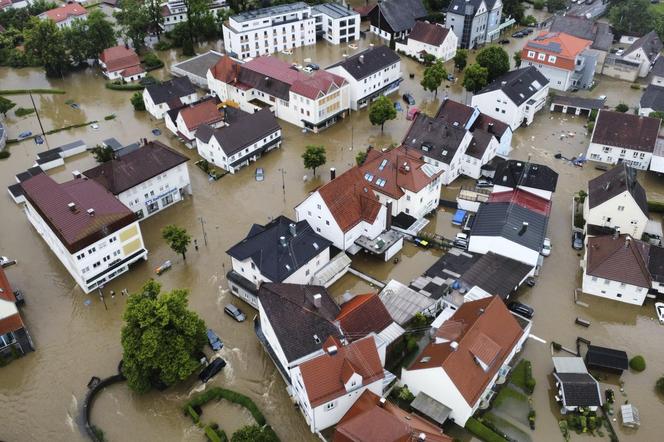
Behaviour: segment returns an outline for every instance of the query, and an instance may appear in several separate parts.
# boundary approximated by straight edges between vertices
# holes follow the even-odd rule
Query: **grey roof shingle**
[[[450,13],[464,15],[464,13],[466,6],[473,6],[473,13],[478,9],[483,2],[484,2],[488,9],[491,10],[494,6],[496,0],[452,0],[449,4],[447,11]]]
[[[512,292],[526,277],[533,267],[523,263],[500,255],[490,252],[481,256],[478,261],[471,266],[461,277],[462,283],[470,288],[477,286],[492,295],[497,295],[504,299],[508,297]]]
[[[194,85],[191,82],[188,77],[178,77],[158,84],[147,86],[146,90],[155,104],[167,103],[172,100],[181,98],[187,96],[196,92]]]
[[[379,6],[380,13],[391,29],[396,33],[412,29],[415,25],[416,20],[426,17],[428,14],[421,0],[385,0],[377,6]]]
[[[549,32],[562,32],[580,38],[593,41],[591,48],[604,51],[609,51],[613,40],[613,35],[610,31],[609,23],[603,23],[588,19],[584,17],[568,15],[564,16],[554,16]]]
[[[554,373],[554,377],[560,382],[563,392],[563,405],[570,407],[579,407],[602,406],[602,400],[599,385],[595,379],[589,373]]]
[[[530,99],[534,95],[545,86],[549,84],[549,81],[536,67],[530,66],[519,69],[510,71],[497,78],[483,89],[476,94],[479,95],[498,90],[502,90],[505,94],[515,105],[519,106]]]
[[[359,80],[369,76],[401,60],[398,54],[386,46],[376,46],[378,47],[369,48],[342,61],[328,67],[328,69],[333,67],[340,66],[344,68],[354,79]]]
[[[316,233],[306,221],[295,222],[283,216],[280,216],[264,226],[254,224],[246,237],[228,250],[227,254],[236,259],[243,261],[250,258],[261,273],[273,282],[282,282],[330,246],[331,242]],[[283,236],[285,245],[280,242]]]
[[[402,142],[403,145],[409,148],[417,149],[422,155],[442,162],[448,164],[452,161],[466,134],[466,130],[460,125],[455,125],[443,120],[430,117],[422,113],[418,113]]]
[[[664,77],[664,57],[658,57],[653,66],[651,70],[651,74],[654,76]]]
[[[509,160],[499,164],[494,175],[494,183],[498,185],[515,189],[519,186],[555,192],[557,186],[558,174],[547,166],[516,160]]]
[[[644,50],[645,54],[651,62],[657,57],[662,50],[664,46],[662,42],[655,31],[653,30],[643,36],[637,40],[630,46],[624,52],[623,56],[631,53],[641,48]]]
[[[651,84],[647,86],[640,100],[640,108],[650,108],[656,111],[664,111],[664,87]]]
[[[649,252],[648,269],[652,279],[653,280],[660,283],[664,283],[664,248],[656,246],[651,245]]]
[[[328,337],[333,336],[340,339],[342,336],[335,322],[340,310],[329,295],[324,287],[293,284],[265,283],[259,289],[258,296],[260,303],[285,355],[287,360],[291,362],[321,349],[323,344]],[[316,293],[321,295],[321,305],[318,309],[314,304],[313,297]]]
[[[644,189],[637,180],[637,170],[622,163],[616,166],[612,169],[589,181],[588,186],[589,207],[592,209],[615,197],[626,191],[630,194],[644,214],[648,216],[649,212],[647,202],[647,197]]]
[[[546,233],[548,222],[548,217],[525,208],[519,205],[506,202],[495,202],[493,203],[485,203],[480,206],[471,230],[471,241],[473,236],[481,236],[502,237],[535,251],[541,251],[542,246]],[[529,223],[525,229],[524,222]]]
[[[189,74],[199,77],[206,78],[207,73],[224,55],[218,52],[212,50],[189,59],[173,65],[170,69],[179,69]]]

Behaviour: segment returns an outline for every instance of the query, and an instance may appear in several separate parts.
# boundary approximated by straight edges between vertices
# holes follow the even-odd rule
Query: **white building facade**
[[[548,85],[544,86],[528,100],[521,103],[516,103],[510,98],[500,89],[484,93],[480,93],[472,97],[472,106],[477,107],[482,113],[501,121],[509,125],[511,130],[514,131],[523,124],[530,125],[534,118],[535,114],[545,106],[549,90]]]

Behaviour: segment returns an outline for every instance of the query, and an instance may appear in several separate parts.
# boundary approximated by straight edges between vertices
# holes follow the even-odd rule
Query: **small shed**
[[[640,420],[639,413],[637,408],[631,404],[622,405],[620,411],[621,411],[622,423],[623,426],[631,428],[638,428],[640,425]]]
[[[420,392],[415,398],[411,404],[412,409],[424,416],[441,425],[447,420],[452,410],[450,408],[427,395],[423,392]]]
[[[606,98],[598,99],[585,98],[572,96],[557,95],[552,98],[550,110],[553,112],[560,112],[573,115],[581,115],[588,116],[592,110],[598,110],[603,108],[605,103]]]
[[[628,368],[628,358],[625,351],[608,348],[599,346],[589,345],[586,357],[586,366],[591,370],[595,369],[609,372],[621,375],[623,371]]]

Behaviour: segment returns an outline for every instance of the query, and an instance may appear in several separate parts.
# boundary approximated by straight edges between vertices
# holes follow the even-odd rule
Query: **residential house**
[[[258,295],[258,318],[254,328],[259,340],[289,387],[293,384],[292,369],[304,362],[325,353],[324,344],[329,338],[342,339],[343,335],[335,321],[340,309],[329,295],[324,287],[294,284],[266,283],[261,285]]]
[[[558,174],[548,166],[543,165],[526,161],[514,160],[509,160],[498,165],[495,172],[493,180],[493,193],[500,193],[512,190],[522,190],[550,201],[557,186]]]
[[[656,32],[652,30],[632,43],[624,52],[621,57],[625,60],[630,61],[639,65],[638,73],[638,77],[647,77],[653,65],[659,57],[664,46]]]
[[[405,54],[423,61],[423,55],[429,54],[442,61],[449,61],[455,56],[458,40],[456,34],[449,29],[438,23],[431,23],[424,21],[417,21],[410,34],[402,41],[396,41],[396,50]]]
[[[461,126],[472,133],[476,131],[491,133],[498,141],[497,155],[507,158],[511,151],[512,137],[513,133],[511,128],[505,123],[482,113],[477,107],[471,107],[448,98],[444,97],[442,102],[434,118],[443,120],[455,126]]]
[[[15,295],[4,270],[0,266],[0,361],[4,362],[6,358],[13,358],[14,354],[23,355],[34,350],[34,346],[30,336],[17,307],[17,300]]]
[[[120,79],[126,82],[130,82],[138,80],[146,76],[146,72],[141,65],[139,57],[133,49],[130,49],[123,45],[120,45],[103,50],[98,59],[104,77],[110,80],[116,80]]]
[[[147,254],[136,215],[95,180],[79,178],[63,183],[58,183],[42,172],[20,183],[25,199],[24,210],[28,219],[53,252],[83,291],[87,294],[124,273],[136,262],[147,259]]]
[[[367,14],[370,21],[370,32],[389,42],[389,41],[402,39],[408,35],[414,27],[417,20],[420,20],[426,17],[428,13],[421,0],[385,0],[379,3]]]
[[[400,58],[398,54],[385,46],[378,46],[367,49],[329,67],[326,70],[345,79],[349,86],[350,102],[350,108],[356,110],[363,108],[382,95],[388,95],[397,91],[402,80]]]
[[[530,331],[530,322],[512,315],[499,297],[490,297],[465,303],[447,320],[438,328],[433,339],[409,367],[402,369],[401,383],[408,386],[409,390],[416,396],[424,394],[448,409],[450,418],[459,426],[464,426],[469,418],[481,407],[485,408],[495,393],[494,386],[505,381],[506,376],[510,370],[510,363],[522,347]]]
[[[37,17],[43,20],[50,19],[55,23],[57,27],[61,29],[70,26],[74,20],[79,19],[83,20],[87,18],[87,11],[84,7],[77,3],[66,3],[58,7],[41,13]]]
[[[539,265],[540,254],[546,234],[551,206],[551,201],[545,199],[533,194],[518,189],[512,191],[493,193],[490,197],[488,202],[481,204],[470,232],[469,251],[483,254],[491,252],[522,262],[530,266],[534,267]]]
[[[557,90],[566,91],[572,88],[583,89],[589,89],[594,83],[594,77],[597,61],[597,54],[589,50],[592,44],[591,40],[582,39],[565,33],[544,31],[533,39],[527,42],[521,53],[522,66],[529,66],[536,67],[549,82],[549,87]]]
[[[316,273],[330,262],[330,242],[315,232],[306,221],[294,222],[282,215],[264,225],[254,224],[245,238],[226,251],[231,258],[232,268],[227,275],[231,292],[258,309],[258,290],[262,283],[312,284]]]
[[[610,51],[613,41],[614,36],[608,23],[598,21],[579,16],[569,15],[553,15],[549,31],[568,34],[581,39],[593,41],[588,51],[597,52],[597,64],[596,68],[597,72],[602,72],[604,61]]]
[[[360,442],[393,441],[413,442],[417,441],[438,442],[452,442],[452,438],[445,435],[442,429],[414,413],[408,413],[391,402],[369,390],[365,390],[336,426],[332,442]]]
[[[582,358],[578,357],[553,357],[554,367],[554,379],[557,390],[556,399],[561,405],[561,414],[565,414],[577,411],[581,408],[597,412],[597,408],[602,406],[602,396],[599,384],[589,373]]]
[[[227,117],[226,113],[239,112],[243,112],[232,108],[230,110],[215,97],[205,97],[203,99],[181,107],[170,110],[164,114],[164,119],[166,127],[188,147],[192,148],[196,147],[196,132],[199,127],[203,125],[208,125],[213,128],[217,128],[224,125],[224,121]]]
[[[222,101],[235,103],[244,111],[251,113],[267,107],[279,118],[297,126],[315,132],[325,129],[347,115],[349,106],[350,94],[347,82],[342,77],[323,70],[314,71],[310,74],[295,69],[288,63],[273,56],[263,56],[241,64],[228,57],[223,57],[207,74],[209,90]]]
[[[472,97],[472,106],[478,108],[482,113],[508,124],[513,131],[522,125],[529,125],[533,121],[535,113],[544,107],[549,92],[549,81],[537,68],[530,66],[511,71],[497,78],[491,83]]]
[[[627,234],[634,238],[641,238],[649,219],[649,213],[646,194],[644,189],[637,180],[636,170],[622,163],[588,182],[588,194],[584,202],[584,218],[586,222],[586,232],[590,235],[596,235],[595,232],[608,233],[617,232]]]
[[[334,178],[328,183],[318,188],[295,208],[297,221],[306,220],[316,231],[332,242],[334,246],[343,251],[348,251],[352,254],[357,253],[362,247],[354,243],[362,236],[372,239],[378,238],[388,227],[387,223],[388,211],[386,206],[380,203],[373,192],[369,193],[369,187],[359,167],[353,167],[338,177]]]
[[[385,152],[374,149],[368,151],[365,161],[358,167],[365,180],[364,185],[371,189],[380,203],[390,208],[392,216],[404,213],[418,220],[436,209],[439,205],[441,186],[440,173],[431,165],[419,159],[419,153],[401,146]]]
[[[651,69],[651,77],[650,84],[658,86],[664,86],[664,57],[658,57]]]
[[[0,11],[7,11],[11,9],[20,9],[28,7],[32,2],[32,0],[0,0]],[[0,34],[2,31],[2,26],[0,26]]]
[[[382,395],[386,373],[383,368],[385,357],[384,350],[380,354],[374,336],[369,336],[346,345],[332,337],[325,341],[323,348],[325,353],[302,363],[291,369],[291,375],[294,397],[311,431],[315,433],[337,424],[364,392],[368,390],[377,395]]]
[[[410,150],[418,152],[422,159],[441,173],[442,184],[448,185],[461,175],[464,171],[466,153],[474,139],[472,133],[460,125],[448,122],[444,120],[430,117],[423,113],[418,113],[412,123],[407,133],[402,141],[402,145]],[[497,149],[497,142],[495,142],[492,148]]]
[[[610,164],[616,164],[622,162],[636,169],[647,170],[651,161],[661,123],[660,119],[607,110],[599,110],[592,134],[587,156],[590,160]]]
[[[197,101],[198,97],[194,86],[186,76],[169,80],[162,83],[148,86],[143,90],[143,100],[147,111],[155,118],[162,119],[167,111]]]
[[[163,21],[159,25],[162,31],[169,32],[175,28],[177,24],[182,23],[187,21],[187,6],[184,0],[167,0],[165,3],[161,4],[161,11],[160,11]],[[227,0],[210,0],[208,3],[208,10],[214,14],[222,9],[227,9]]]
[[[360,14],[355,11],[348,6],[333,2],[312,5],[311,12],[315,20],[315,28],[317,39],[321,36],[327,41],[335,45],[357,41],[360,37]]]
[[[457,35],[460,47],[468,49],[474,49],[481,45],[496,40],[499,36],[501,28],[502,0],[452,0],[447,7],[446,22],[446,27],[450,28]]]
[[[561,113],[587,117],[594,111],[598,111],[605,108],[606,97],[596,98],[584,98],[579,96],[569,95],[561,95],[557,94],[551,97],[551,103],[550,108],[551,112],[559,112]]]
[[[231,111],[228,107],[225,111],[228,126],[223,126],[216,129],[206,124],[200,125],[196,132],[196,142],[198,153],[207,161],[231,173],[235,173],[240,169],[255,161],[264,154],[281,146],[282,136],[281,128],[272,112],[267,108],[252,114],[248,114],[236,109]]]
[[[656,112],[664,112],[664,86],[660,86],[653,84],[649,84],[641,97],[639,105],[638,114],[642,116],[650,116],[651,113]]]
[[[136,214],[139,220],[149,217],[184,199],[188,195],[192,194],[191,184],[187,166],[188,158],[160,142],[155,140],[123,156],[117,156],[113,159],[83,172],[84,177],[95,181],[116,197],[123,204]],[[75,172],[75,177],[80,176]]]

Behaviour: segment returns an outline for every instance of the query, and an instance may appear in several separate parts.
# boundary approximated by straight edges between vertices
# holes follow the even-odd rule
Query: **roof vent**
[[[478,315],[482,315],[485,311],[485,309],[484,308],[480,308],[478,312]]]
[[[76,204],[73,202],[69,202],[71,203],[67,203],[69,204],[67,205],[70,211],[75,212],[76,210]]]
[[[501,81],[501,86],[503,86],[503,87],[507,85],[507,82],[505,81]]]
[[[334,345],[327,348],[327,353],[331,355],[335,355],[337,353],[338,349],[336,345]]]
[[[82,176],[81,172],[77,170],[74,170],[72,173],[74,179],[80,179]]]
[[[418,436],[417,441],[420,442],[425,442],[426,440],[426,434],[424,433],[420,433]]]
[[[383,397],[382,396],[379,400],[379,404],[378,405],[382,408],[384,407],[386,403],[386,399]]]
[[[280,236],[279,240],[281,245],[281,246],[285,247],[287,246],[287,242],[285,236]]]
[[[456,341],[452,341],[451,343],[450,341],[450,347],[452,351],[457,351],[459,346],[459,345]]]
[[[320,344],[321,342],[321,341],[317,334],[315,334],[314,333],[313,338],[316,344]]]
[[[322,295],[320,294],[314,294],[313,297],[313,302],[314,306],[318,309],[321,308],[322,302]]]
[[[93,208],[89,208],[88,210],[87,208],[87,214],[91,217],[93,217],[95,214],[95,210]]]
[[[289,231],[292,237],[293,237],[297,236],[296,225],[295,223],[290,223],[289,226]]]
[[[358,59],[360,64],[363,64],[364,62],[364,55],[362,55],[364,54],[360,55]]]

